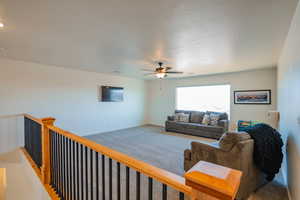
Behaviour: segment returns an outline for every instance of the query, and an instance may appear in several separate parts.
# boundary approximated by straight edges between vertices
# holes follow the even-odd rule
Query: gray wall
[[[283,167],[290,191],[293,200],[297,200],[300,199],[300,3],[298,6],[288,35],[286,41],[278,66],[278,108],[281,114],[280,125],[280,130],[283,135],[286,142],[286,158]]]

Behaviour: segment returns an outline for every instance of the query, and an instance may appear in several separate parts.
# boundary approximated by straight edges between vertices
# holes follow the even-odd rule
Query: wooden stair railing
[[[196,199],[215,200],[213,199],[231,200],[235,197],[239,187],[240,181],[242,174],[240,171],[232,169],[204,161],[200,161],[195,165],[185,174],[186,184],[192,188],[192,196]]]
[[[50,138],[48,126],[54,125],[55,119],[53,118],[44,118],[40,121],[42,121],[42,159],[43,162],[41,172],[44,185],[45,184],[50,184],[51,179],[50,160]]]
[[[126,166],[126,199],[129,200],[130,184],[128,178],[130,169],[136,171],[137,180],[136,184],[140,183],[140,174],[149,177],[148,183],[149,195],[148,199],[153,199],[151,192],[153,185],[153,179],[161,183],[163,187],[161,199],[167,200],[167,186],[171,187],[179,192],[178,199],[183,200],[187,197],[193,200],[212,200],[216,199],[227,200],[233,200],[238,190],[242,174],[240,171],[202,161],[198,163],[192,168],[182,177],[139,160],[89,140],[66,131],[54,126],[55,118],[48,118],[38,119],[26,114],[25,113],[24,117],[40,124],[42,128],[42,165],[40,170],[35,170],[48,192],[52,199],[84,199],[99,199],[98,184],[96,187],[97,191],[93,191],[93,182],[99,184],[98,180],[93,180],[95,173],[99,179],[98,171],[96,168],[101,160],[104,167],[105,157],[109,159],[109,169],[105,173],[103,168],[102,175],[108,174],[109,178],[109,199],[112,199],[112,172],[111,168],[113,159],[117,164],[117,170],[118,184],[120,183],[120,165]],[[23,149],[26,156],[34,168],[38,168],[25,149]],[[137,185],[136,199],[140,199],[140,192]],[[118,185],[117,193],[118,200],[120,197],[120,186]],[[70,172],[61,170],[67,170],[64,165],[73,168]],[[91,188],[87,188],[87,184],[83,187],[83,182],[91,184]],[[90,172],[82,170],[87,170],[89,161]]]
[[[7,185],[6,178],[7,180],[6,175],[6,169],[4,168],[0,168],[0,200],[4,200],[6,195],[6,189]]]

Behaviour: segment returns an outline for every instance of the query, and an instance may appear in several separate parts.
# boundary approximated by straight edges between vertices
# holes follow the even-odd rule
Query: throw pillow
[[[182,122],[188,123],[189,121],[189,114],[186,114],[182,113],[179,118],[179,121]]]
[[[180,116],[185,113],[175,113],[174,117],[174,121],[180,121]]]
[[[205,114],[202,121],[202,124],[207,125],[211,124],[210,123],[210,115],[206,114]]]
[[[211,113],[210,116],[210,125],[215,126],[219,125],[218,124],[219,118],[220,120],[220,115],[219,114]]]
[[[191,120],[190,118],[191,123],[201,123],[203,119],[203,117],[205,113],[203,112],[202,112],[195,111],[191,112]]]

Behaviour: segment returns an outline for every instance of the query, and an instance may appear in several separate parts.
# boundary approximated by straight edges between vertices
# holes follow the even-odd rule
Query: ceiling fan
[[[159,67],[157,67],[154,71],[150,70],[143,69],[145,70],[142,71],[151,72],[153,73],[148,73],[144,75],[146,76],[151,75],[155,75],[157,78],[162,79],[166,77],[167,77],[168,74],[183,74],[183,72],[177,71],[169,71],[173,68],[169,67],[163,67],[163,62],[158,62]]]

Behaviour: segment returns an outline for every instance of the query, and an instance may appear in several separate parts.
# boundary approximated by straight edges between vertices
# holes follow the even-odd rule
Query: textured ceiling
[[[192,0],[188,1],[176,0],[0,0],[0,17],[6,26],[0,31],[0,56],[20,60],[106,73],[119,73],[123,75],[135,77],[143,77],[140,69],[154,69],[154,61],[163,61],[177,70],[186,72],[183,76],[240,71],[275,66],[278,60],[298,0]]]

